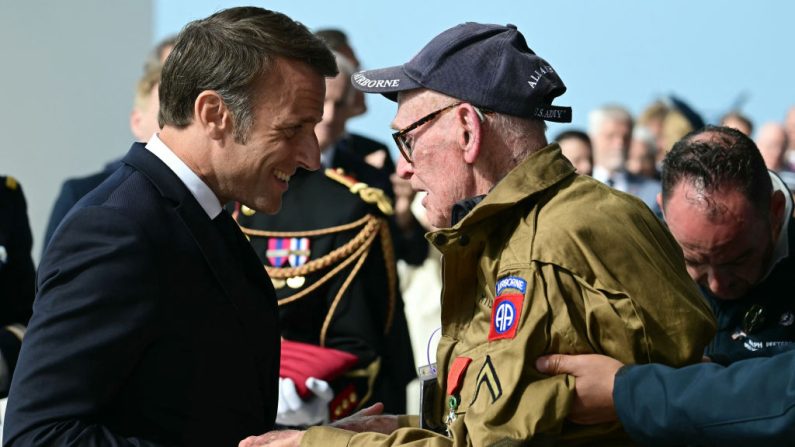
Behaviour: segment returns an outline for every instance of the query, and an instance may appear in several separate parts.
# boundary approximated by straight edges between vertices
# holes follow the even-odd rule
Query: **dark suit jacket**
[[[381,368],[373,388],[373,393],[366,405],[379,401],[384,402],[387,413],[400,414],[405,413],[405,388],[407,383],[415,377],[412,352],[402,300],[395,283],[396,300],[390,330],[385,332],[389,300],[389,286],[385,261],[380,239],[376,237],[361,268],[351,281],[335,310],[326,337],[326,346],[355,354],[360,358],[356,368],[364,368],[377,359],[381,359]],[[289,190],[284,194],[282,211],[274,215],[257,213],[252,216],[238,215],[238,222],[243,228],[282,232],[314,231],[349,224],[367,215],[383,217],[377,208],[364,202],[357,194],[352,194],[347,187],[329,178],[321,171],[310,172],[300,169],[291,179]],[[286,339],[319,345],[322,326],[337,294],[353,270],[353,262],[307,296],[279,307],[283,335]],[[352,240],[359,232],[360,228],[325,235],[308,237],[309,253],[304,263],[319,259]],[[272,258],[284,265],[274,265],[268,255],[269,237],[260,237],[249,231],[252,245],[264,266],[296,267],[287,259]],[[339,261],[306,276],[305,284],[296,290],[286,286],[277,289],[277,297],[284,299],[309,288],[343,261]],[[366,380],[354,381],[360,397],[366,394]],[[343,380],[333,384],[336,390],[342,388],[350,381]],[[390,268],[395,272],[394,257]]]
[[[107,164],[102,171],[83,177],[68,179],[62,184],[61,189],[51,212],[42,246],[42,253],[44,252],[54,232],[71,208],[84,196],[104,181],[123,164],[120,158]]]
[[[109,446],[166,444],[170,445],[225,446],[235,445],[246,436],[264,433],[273,426],[277,401],[279,353],[278,318],[273,288],[241,234],[230,233],[240,239],[231,245],[176,175],[141,144],[135,144],[123,161],[125,165],[78,203],[55,232],[39,269],[37,298],[11,389],[4,434],[7,445],[84,445]]]

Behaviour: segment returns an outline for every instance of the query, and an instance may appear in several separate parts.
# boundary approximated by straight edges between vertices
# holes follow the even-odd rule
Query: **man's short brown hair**
[[[322,76],[333,76],[337,74],[335,59],[325,44],[303,25],[280,13],[256,7],[238,7],[220,11],[207,18],[191,22],[180,32],[174,47],[163,68],[159,92],[160,102],[159,124],[183,128],[192,123],[194,102],[202,91],[213,90],[221,96],[232,115],[235,140],[244,144],[253,122],[252,100],[259,92],[255,92],[257,82],[272,66],[275,58],[281,57],[306,63]]]

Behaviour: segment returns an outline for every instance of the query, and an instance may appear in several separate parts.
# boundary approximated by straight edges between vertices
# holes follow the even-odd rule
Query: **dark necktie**
[[[225,243],[236,262],[238,267],[248,272],[249,275],[257,281],[261,281],[267,278],[262,267],[261,263],[257,257],[248,240],[240,229],[237,223],[224,208],[217,217],[213,219],[213,223],[219,231]]]
[[[225,242],[230,250],[235,253],[236,257],[242,255],[241,250],[240,241],[242,234],[237,224],[228,212],[224,209],[222,209],[219,215],[213,219],[213,223],[219,231]]]

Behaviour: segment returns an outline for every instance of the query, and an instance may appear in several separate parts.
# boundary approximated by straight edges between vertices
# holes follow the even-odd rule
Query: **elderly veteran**
[[[428,195],[423,202],[432,225],[440,229],[427,237],[443,253],[442,334],[436,358],[435,396],[425,396],[421,417],[357,416],[334,427],[314,427],[305,432],[273,432],[244,440],[241,445],[400,445],[424,446],[515,445],[530,443],[627,445],[633,443],[616,422],[586,428],[565,421],[573,403],[575,382],[572,376],[547,377],[534,370],[535,359],[544,353],[608,353],[628,363],[660,362],[675,366],[698,362],[715,329],[714,321],[694,282],[688,277],[681,252],[673,238],[641,200],[576,173],[556,144],[547,145],[544,121],[570,121],[571,109],[552,105],[552,100],[565,92],[565,86],[552,66],[532,51],[516,27],[465,23],[441,33],[405,65],[357,73],[352,81],[365,92],[380,93],[398,102],[394,137],[402,153],[398,173]]]

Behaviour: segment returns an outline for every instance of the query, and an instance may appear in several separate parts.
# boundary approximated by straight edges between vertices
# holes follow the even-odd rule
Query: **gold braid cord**
[[[369,214],[352,223],[318,230],[289,232],[264,231],[240,226],[243,233],[250,237],[268,237],[289,238],[321,236],[361,228],[351,240],[322,257],[311,261],[299,267],[264,267],[271,278],[282,279],[311,274],[328,268],[334,265],[332,269],[308,287],[290,296],[278,300],[278,305],[282,306],[306,297],[337,275],[343,269],[356,262],[334,298],[325,318],[320,335],[320,346],[325,346],[327,332],[339,303],[368,256],[371,247],[377,236],[380,236],[388,284],[388,302],[384,333],[388,333],[391,328],[396,300],[397,280],[395,268],[394,250],[388,223],[384,218]]]

